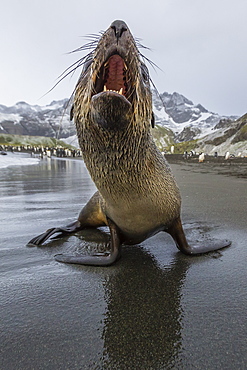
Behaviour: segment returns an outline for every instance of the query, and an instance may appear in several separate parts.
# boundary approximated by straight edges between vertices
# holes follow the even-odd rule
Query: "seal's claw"
[[[37,236],[30,240],[27,244],[27,246],[36,246],[40,245],[51,236],[57,232],[59,232],[59,229],[57,228],[53,228],[49,229],[45,232]]]
[[[59,236],[60,237],[65,235],[71,233],[75,232],[81,229],[80,223],[78,221],[74,221],[74,222],[64,227],[53,228],[49,229],[45,232],[37,236],[30,240],[27,244],[27,246],[36,246],[40,245],[48,239],[53,235],[57,233],[59,233],[60,234],[56,236],[58,237]]]

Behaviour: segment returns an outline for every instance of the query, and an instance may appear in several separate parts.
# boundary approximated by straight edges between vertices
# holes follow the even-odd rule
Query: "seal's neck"
[[[106,176],[114,177],[117,173],[120,177],[122,174],[140,172],[146,168],[150,150],[150,143],[153,139],[149,130],[144,130],[140,131],[127,129],[126,131],[116,132],[112,131],[102,132],[97,131],[97,135],[93,129],[87,130],[80,143],[83,153],[83,158],[92,178],[96,182]]]

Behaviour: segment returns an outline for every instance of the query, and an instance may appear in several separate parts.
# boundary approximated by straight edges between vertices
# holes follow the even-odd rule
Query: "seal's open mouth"
[[[119,54],[115,54],[111,56],[107,60],[101,67],[98,75],[97,76],[95,86],[96,94],[107,91],[112,91],[119,94],[124,96],[128,99],[129,98],[128,94],[127,71],[127,66],[123,58]]]

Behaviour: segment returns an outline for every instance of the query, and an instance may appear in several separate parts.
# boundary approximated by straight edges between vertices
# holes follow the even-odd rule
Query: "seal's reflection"
[[[109,267],[85,267],[88,269],[93,269],[103,276],[103,282],[105,293],[106,308],[104,321],[102,338],[104,342],[104,351],[95,369],[167,369],[179,366],[179,354],[182,349],[182,320],[183,314],[181,306],[181,289],[185,280],[187,271],[191,263],[187,257],[178,252],[172,261],[167,263],[163,266],[159,265],[157,261],[144,247],[138,245],[134,246],[122,246],[122,258],[115,264]],[[71,243],[64,243],[65,238],[55,240],[42,248],[52,254],[56,251],[60,252],[80,254],[91,253],[97,250],[103,252],[109,243],[109,234],[99,229],[85,229],[73,237],[68,237]],[[73,269],[84,270],[85,266],[71,265]]]
[[[178,355],[182,346],[181,325],[182,316],[181,299],[181,288],[189,265],[184,257],[178,254],[173,263],[166,268],[160,268],[153,256],[139,246],[123,247],[122,258],[116,267],[116,274],[110,275],[109,280],[105,282],[107,309],[104,325],[103,337],[104,341],[104,368],[129,369],[167,369],[173,367],[174,363],[178,361]]]

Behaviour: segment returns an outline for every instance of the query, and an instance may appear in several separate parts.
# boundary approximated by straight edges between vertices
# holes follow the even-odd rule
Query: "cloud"
[[[195,102],[200,102],[208,109],[218,113],[227,115],[236,114],[241,115],[246,113],[246,86],[247,82],[246,69],[247,2],[243,0],[230,1],[226,0],[210,0],[203,2],[196,0],[155,0],[148,2],[127,0],[123,3],[108,0],[93,2],[72,0],[68,2],[41,0],[37,1],[25,0],[21,2],[16,0],[4,0],[2,7],[1,34],[6,36],[0,39],[1,52],[0,69],[1,88],[0,93],[0,104],[12,105],[19,100],[25,100],[32,104],[45,104],[53,100],[68,97],[73,90],[78,75],[64,81],[51,93],[40,100],[38,99],[50,89],[61,72],[74,62],[79,55],[66,55],[67,52],[76,48],[85,42],[84,36],[91,33],[96,33],[107,28],[114,19],[122,19],[127,22],[135,36],[143,39],[143,44],[151,48],[153,52],[145,52],[164,72],[150,70],[153,79],[160,91],[178,91]]]

